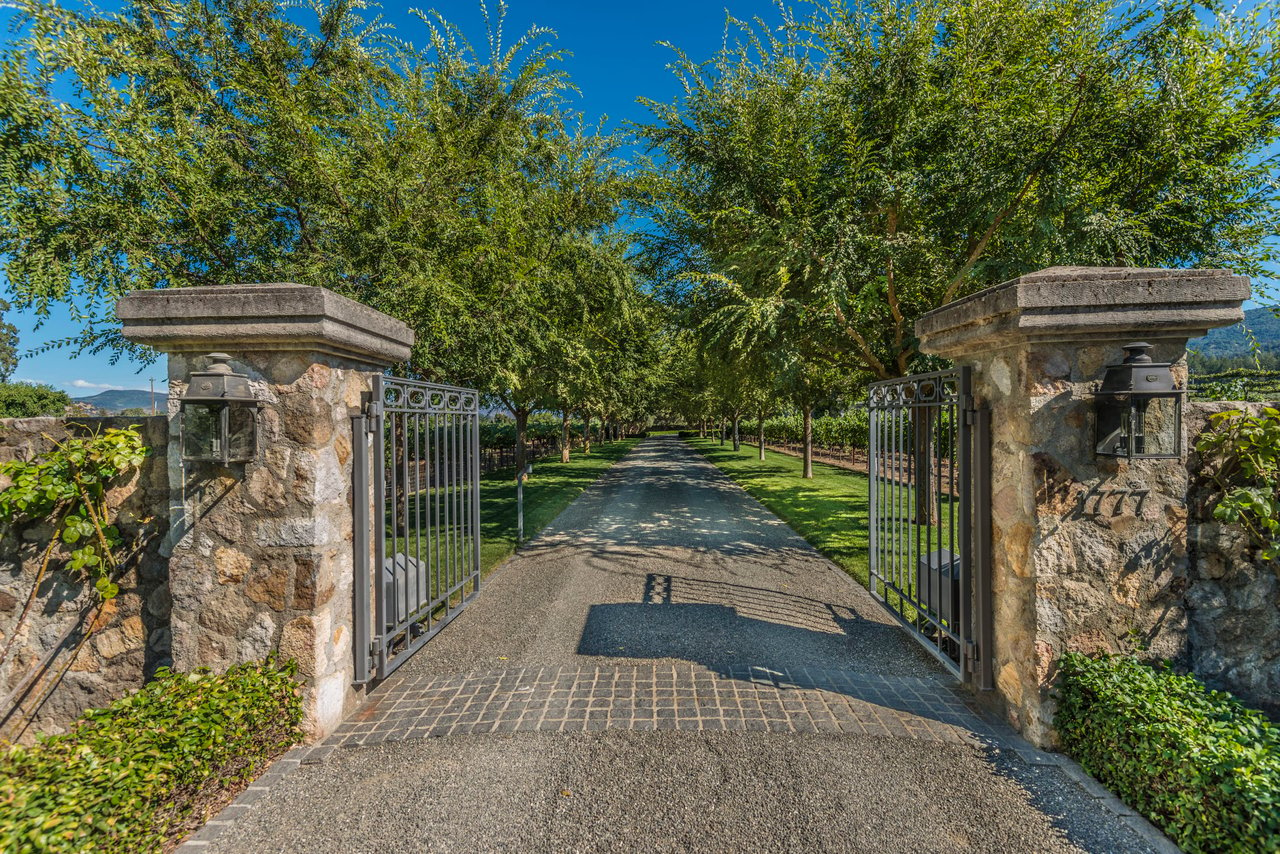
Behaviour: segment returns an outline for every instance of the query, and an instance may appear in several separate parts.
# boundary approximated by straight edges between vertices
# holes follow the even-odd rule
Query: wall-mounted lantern
[[[1137,342],[1123,347],[1126,356],[1121,363],[1109,365],[1095,399],[1095,410],[1097,421],[1097,454],[1101,456],[1156,459],[1182,457],[1182,409],[1185,390],[1177,388],[1171,370],[1171,363],[1155,363],[1149,354],[1153,345]]]
[[[257,456],[257,412],[260,405],[250,386],[248,377],[234,372],[228,363],[231,357],[222,353],[213,353],[208,356],[212,363],[205,371],[193,371],[180,405],[180,425],[182,437],[182,457],[184,461],[213,462],[222,464],[250,462]]]

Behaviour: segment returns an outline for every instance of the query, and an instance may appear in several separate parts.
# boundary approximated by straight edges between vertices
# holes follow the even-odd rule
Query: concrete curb
[[[209,850],[209,846],[245,815],[258,800],[300,765],[304,756],[313,748],[301,746],[290,750],[270,765],[266,771],[252,782],[245,791],[174,849],[175,854],[203,854]]]
[[[1085,771],[1079,764],[1065,755],[1041,750],[1036,748],[1020,736],[1011,733],[997,739],[995,745],[1002,750],[1015,755],[1027,766],[1046,766],[1058,768],[1088,796],[1114,815],[1148,843],[1158,854],[1181,854],[1182,849],[1158,828],[1126,804],[1122,800]]]

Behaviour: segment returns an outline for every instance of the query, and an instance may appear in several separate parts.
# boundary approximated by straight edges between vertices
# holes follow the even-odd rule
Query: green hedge
[[[1280,852],[1280,728],[1223,692],[1209,690],[1194,677],[1152,667],[1123,655],[1095,658],[1069,652],[1061,658],[1058,682],[1059,701],[1055,724],[1065,750],[1091,774],[1167,832],[1185,850],[1192,852]]]
[[[167,841],[186,832],[185,820],[198,808],[213,805],[220,793],[258,775],[265,763],[299,741],[302,712],[294,665],[270,662],[236,665],[220,676],[205,672],[181,674],[163,670],[143,689],[100,710],[89,710],[69,733],[45,739],[30,747],[12,746],[0,758],[0,850],[19,852],[158,852]]]

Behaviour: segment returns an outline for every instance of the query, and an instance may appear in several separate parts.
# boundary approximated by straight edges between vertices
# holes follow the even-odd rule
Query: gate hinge
[[[378,400],[371,400],[367,405],[366,410],[366,416],[371,420],[382,417],[384,411],[382,401]],[[369,428],[372,432],[373,427],[371,423]]]

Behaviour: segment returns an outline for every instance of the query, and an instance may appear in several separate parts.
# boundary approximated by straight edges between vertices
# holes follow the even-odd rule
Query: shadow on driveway
[[[903,678],[900,660],[905,640],[899,627],[863,618],[853,607],[751,586],[652,573],[645,577],[643,602],[591,605],[577,648],[577,655],[618,659],[677,659],[700,665],[724,678],[767,684],[780,689],[818,690],[836,693],[890,709],[984,732],[988,729],[964,706],[962,698],[951,689],[952,681],[937,668],[925,678]]]

